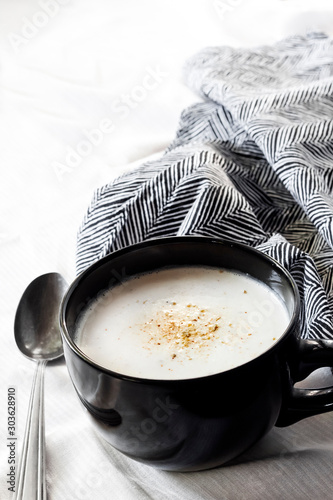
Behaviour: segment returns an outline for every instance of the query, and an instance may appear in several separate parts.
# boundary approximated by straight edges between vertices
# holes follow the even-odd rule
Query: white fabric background
[[[34,365],[18,352],[14,341],[13,324],[16,306],[25,287],[38,275],[53,271],[62,272],[69,282],[74,278],[76,233],[94,189],[148,156],[157,154],[173,140],[181,110],[199,99],[181,83],[181,70],[186,59],[202,48],[213,45],[251,46],[274,42],[287,35],[319,29],[333,36],[333,5],[331,1],[271,0],[167,0],[157,1],[111,0],[0,0],[1,109],[0,114],[0,188],[1,336],[2,342],[0,368],[0,499],[14,498],[8,490],[5,477],[8,471],[6,440],[7,432],[7,388],[14,385],[17,389],[19,446],[22,442]],[[275,429],[234,465],[207,472],[184,474],[156,471],[127,459],[96,437],[73,391],[64,362],[47,365],[45,385],[46,401],[47,484],[50,499],[192,499],[303,499],[330,498],[333,494],[333,414],[326,414],[306,420],[286,429]]]

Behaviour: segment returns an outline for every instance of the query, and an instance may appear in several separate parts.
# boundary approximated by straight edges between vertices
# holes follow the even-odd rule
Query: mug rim
[[[62,339],[66,342],[71,351],[89,365],[100,371],[105,373],[110,376],[123,380],[144,384],[157,384],[170,385],[220,377],[225,374],[230,374],[240,369],[249,368],[260,360],[271,354],[282,343],[289,337],[299,319],[300,313],[300,297],[297,285],[294,279],[288,270],[281,265],[277,260],[261,251],[246,244],[223,238],[200,236],[184,235],[186,236],[173,236],[148,239],[141,242],[128,245],[127,246],[109,253],[103,257],[95,261],[74,278],[63,297],[60,308],[59,316],[59,320]],[[86,278],[90,274],[110,260],[136,251],[148,247],[172,243],[184,243],[197,242],[204,241],[208,244],[220,244],[238,248],[255,255],[269,263],[269,265],[283,275],[288,281],[292,291],[294,300],[293,311],[291,315],[287,326],[277,341],[260,354],[246,362],[227,370],[223,370],[215,373],[196,377],[178,378],[171,379],[163,378],[148,378],[130,375],[123,373],[114,371],[99,364],[83,352],[74,341],[68,331],[66,319],[66,314],[68,303],[71,297]]]

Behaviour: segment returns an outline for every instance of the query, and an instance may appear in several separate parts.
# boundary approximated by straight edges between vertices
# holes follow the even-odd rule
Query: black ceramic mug
[[[110,254],[95,263],[79,276],[70,287],[62,302],[60,318],[65,357],[70,376],[79,398],[90,416],[95,427],[108,442],[128,456],[144,463],[166,470],[193,471],[215,467],[231,460],[252,445],[275,425],[286,426],[309,416],[333,410],[333,387],[315,390],[295,389],[295,383],[304,378],[317,368],[333,364],[333,341],[302,340],[298,338],[299,314],[300,307],[297,287],[288,272],[273,259],[258,251],[244,245],[210,238],[189,236],[165,238],[143,242]],[[245,273],[267,285],[283,300],[290,317],[289,326],[279,340],[262,354],[249,362],[235,368],[212,375],[186,380],[151,380],[122,375],[101,367],[82,353],[73,340],[79,316],[89,303],[102,292],[139,273],[162,269],[166,266],[212,266]]]

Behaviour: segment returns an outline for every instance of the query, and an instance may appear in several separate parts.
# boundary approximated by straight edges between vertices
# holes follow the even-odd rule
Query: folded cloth
[[[319,32],[305,36],[290,37],[272,46],[263,46],[250,50],[219,47],[205,49],[188,61],[185,67],[185,81],[204,98],[203,102],[191,106],[183,112],[176,138],[161,158],[146,163],[97,190],[79,231],[77,247],[77,273],[81,272],[96,260],[117,249],[151,238],[175,235],[200,235],[231,239],[257,248],[273,257],[289,270],[296,282],[301,295],[301,337],[333,339],[333,100],[333,41]]]

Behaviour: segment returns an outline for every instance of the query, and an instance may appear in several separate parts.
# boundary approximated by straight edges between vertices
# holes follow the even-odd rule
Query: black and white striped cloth
[[[299,287],[302,304],[302,337],[333,339],[333,51],[333,41],[324,34],[313,33],[306,36],[291,37],[272,46],[263,46],[256,49],[236,49],[228,47],[209,48],[194,56],[185,66],[185,78],[189,86],[203,96],[203,101],[183,111],[175,140],[160,159],[146,163],[97,190],[79,231],[77,251],[77,273],[81,271],[98,259],[115,250],[147,239],[172,235],[202,235],[232,239],[255,247],[275,258],[291,272]]]

